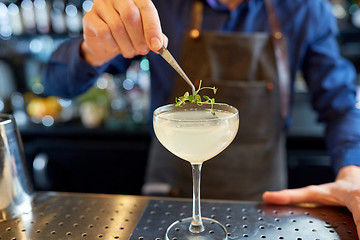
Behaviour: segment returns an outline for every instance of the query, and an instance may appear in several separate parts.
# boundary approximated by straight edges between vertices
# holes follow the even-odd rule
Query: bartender
[[[356,109],[355,71],[352,65],[340,56],[336,39],[337,27],[330,4],[322,0],[132,0],[95,0],[91,11],[83,17],[83,38],[70,40],[62,44],[53,54],[45,69],[44,84],[46,93],[67,98],[72,98],[86,91],[103,72],[123,73],[136,56],[147,55],[150,63],[151,81],[151,110],[174,101],[174,96],[179,96],[189,89],[157,52],[165,44],[176,59],[180,59],[183,69],[195,83],[202,79],[204,85],[218,87],[217,101],[229,103],[240,109],[240,129],[233,143],[215,159],[205,163],[202,184],[202,194],[204,198],[222,198],[244,200],[258,200],[262,197],[267,203],[290,204],[307,202],[349,207],[360,230],[360,110]],[[302,71],[311,94],[312,105],[319,114],[319,120],[326,123],[326,141],[337,178],[331,183],[297,189],[286,189],[285,134],[289,121],[294,81],[297,71]],[[177,196],[191,197],[191,180],[189,168],[185,161],[177,159],[160,145],[154,137],[149,158],[145,189],[149,191],[155,186],[169,186]]]

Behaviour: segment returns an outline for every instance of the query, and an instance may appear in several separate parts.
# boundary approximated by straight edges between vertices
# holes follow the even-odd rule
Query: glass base
[[[205,230],[199,233],[194,233],[190,232],[189,227],[192,221],[191,216],[190,218],[182,219],[175,222],[170,225],[167,229],[165,236],[165,240],[195,240],[193,239],[200,240],[228,240],[227,234],[227,230],[222,224],[215,220],[207,218],[202,218],[203,224]]]

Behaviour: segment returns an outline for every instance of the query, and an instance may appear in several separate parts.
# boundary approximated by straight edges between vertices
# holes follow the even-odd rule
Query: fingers
[[[111,39],[104,39],[103,35],[108,35],[112,38],[111,41],[115,43],[124,57],[130,58],[135,55],[135,50],[128,35],[125,27],[123,22],[118,13],[112,6],[111,2],[105,1],[101,4],[98,4],[94,11],[97,16],[99,22],[103,22],[107,25],[107,29],[102,29],[96,28],[96,24],[93,25],[97,30],[97,36],[104,45],[108,44],[104,41]]]
[[[156,52],[158,50],[162,47],[163,43],[163,38],[161,26],[160,21],[157,10],[156,9],[151,0],[134,0],[134,1],[140,12],[142,20],[144,35],[147,44],[151,50]]]
[[[309,186],[302,188],[294,189],[290,189],[274,192],[265,192],[263,195],[263,199],[265,202],[277,204],[287,204],[310,203],[316,203],[339,206],[341,204],[336,197],[333,196],[332,191],[331,193],[332,188],[331,184],[324,184],[322,185],[314,186]]]
[[[351,198],[350,198],[346,201],[346,205],[351,212],[353,216],[354,221],[357,227],[357,232],[359,237],[360,235],[360,190],[354,190],[356,191],[352,191]]]
[[[122,22],[123,28],[120,32],[116,29],[114,29],[114,34],[118,39],[118,43],[122,48],[122,44],[127,40],[128,41],[124,47],[124,51],[132,51],[136,54],[141,54],[143,55],[149,53],[149,48],[145,39],[142,16],[140,10],[136,4],[132,1],[115,1],[113,6],[116,11],[120,19],[119,21]],[[146,19],[146,21],[151,21],[151,19]],[[123,36],[126,35],[127,39]]]
[[[360,236],[360,190],[350,191],[351,193],[343,189],[336,184],[338,183],[331,183],[315,186],[310,186],[302,188],[296,189],[290,189],[274,192],[265,192],[263,195],[263,200],[268,203],[279,204],[287,204],[310,203],[317,203],[330,205],[337,206],[346,206],[352,213],[355,224],[356,224],[358,236]]]
[[[93,13],[89,12],[84,17],[83,21],[84,41],[81,47],[82,53],[86,61],[94,66],[98,66],[109,60],[120,53],[118,45],[114,39],[107,24],[101,20],[98,19]]]
[[[317,203],[336,206],[346,206],[352,213],[357,229],[358,234],[360,237],[360,167],[356,166],[348,166],[341,169],[339,172],[335,182],[314,186],[310,186],[302,188],[272,192],[266,192],[262,195],[265,202],[277,204],[286,204],[309,203]]]
[[[352,209],[350,209],[351,212],[353,216],[354,221],[356,225],[358,236],[360,236],[360,213],[359,215],[360,210],[359,203],[356,208]]]
[[[124,48],[125,50],[130,52],[132,50],[137,54],[147,54],[150,50],[157,51],[163,44],[163,36],[159,17],[156,9],[151,0],[136,0],[132,1],[115,1],[113,6],[120,18],[126,32],[119,32],[115,27],[113,31],[121,50],[126,39],[121,39],[121,35],[127,34],[129,41]],[[130,43],[132,47],[129,46]]]
[[[107,24],[104,22],[100,20],[101,21],[95,21],[89,24],[84,25],[85,27],[84,32],[86,33],[85,36],[86,37],[90,39],[95,38],[99,38],[99,39],[103,44],[104,50],[108,51],[106,52],[111,52],[118,51],[118,46],[112,35],[110,30]],[[87,21],[91,21],[92,17],[88,15],[83,18],[89,17],[88,18],[90,19]]]
[[[336,193],[342,200],[344,204],[352,213],[354,221],[357,227],[358,236],[360,236],[360,167],[353,165],[352,165],[341,168],[338,174],[335,182],[337,182],[339,187],[337,188],[340,189]]]
[[[163,44],[167,44],[167,37],[163,35],[157,10],[151,0],[95,0],[93,6],[92,10],[85,15],[83,20],[84,36],[84,42],[81,49],[86,60],[91,59],[90,63],[100,64],[104,63],[112,58],[117,54],[121,54],[126,58],[131,58],[137,55],[144,55],[148,53],[150,49],[156,52]]]

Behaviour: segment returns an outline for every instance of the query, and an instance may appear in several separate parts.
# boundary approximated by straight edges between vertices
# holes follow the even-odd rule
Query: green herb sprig
[[[186,93],[182,96],[175,98],[175,102],[176,102],[175,106],[179,106],[179,107],[183,106],[186,102],[188,102],[196,104],[200,106],[204,104],[210,104],[211,106],[211,110],[210,110],[213,115],[215,115],[215,113],[213,109],[213,107],[215,104],[220,105],[227,105],[227,104],[215,102],[215,98],[209,98],[211,97],[205,95],[203,96],[202,96],[198,93],[202,90],[207,89],[212,90],[215,95],[217,91],[217,88],[215,87],[201,87],[202,81],[200,80],[199,86],[197,90],[195,91],[194,95],[190,95],[189,92],[184,92]]]

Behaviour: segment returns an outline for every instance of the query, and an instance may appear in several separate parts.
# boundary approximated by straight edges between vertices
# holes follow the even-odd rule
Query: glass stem
[[[199,233],[205,230],[204,229],[204,228],[201,216],[200,192],[200,188],[201,170],[202,164],[191,164],[192,166],[193,186],[193,200],[192,221],[189,228],[189,230],[193,233]]]

